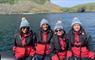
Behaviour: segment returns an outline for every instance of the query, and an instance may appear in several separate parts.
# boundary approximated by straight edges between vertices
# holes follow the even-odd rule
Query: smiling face
[[[48,24],[42,24],[41,28],[45,31],[48,30],[49,26]]]
[[[56,29],[55,31],[58,36],[62,36],[64,33],[63,29]]]
[[[77,23],[73,25],[73,30],[78,32],[79,31],[81,27],[79,23],[78,25]]]
[[[22,27],[21,30],[22,33],[24,34],[28,33],[29,29],[29,27]]]

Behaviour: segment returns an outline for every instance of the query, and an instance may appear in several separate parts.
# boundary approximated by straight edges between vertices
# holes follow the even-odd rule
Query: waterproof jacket
[[[48,31],[44,31],[41,29],[38,34],[37,39],[36,49],[36,53],[39,54],[43,55],[46,54],[50,54],[50,42],[52,38],[53,34],[52,30],[50,28]]]
[[[35,44],[37,39],[35,33],[31,31],[30,33],[21,35],[22,34],[17,34],[15,35],[15,39],[13,49],[13,53],[14,53],[16,58],[19,59],[17,58],[21,58],[25,56],[34,56],[35,54]]]
[[[64,34],[61,38],[62,38],[62,42],[60,39],[60,37],[59,37],[56,35],[55,34],[51,41],[51,53],[54,54],[58,52],[66,52],[68,49],[69,44],[66,34]],[[63,44],[60,43],[64,42],[63,43]],[[63,46],[62,47],[62,45],[63,45]]]
[[[89,51],[92,51],[93,50],[91,44],[91,40],[92,42],[91,36],[85,32],[85,31],[81,26],[81,30],[78,32],[77,33],[73,31],[73,29],[70,30],[68,34],[69,44],[70,44],[68,49],[72,51],[73,56],[80,57],[88,57],[89,55]]]
[[[81,43],[81,47],[85,47],[90,51],[92,51],[93,50],[91,44],[91,40],[92,42],[91,36],[87,33],[85,31],[82,27],[79,34],[80,38],[79,36],[79,42]],[[74,45],[75,39],[74,33],[73,29],[71,29],[68,34],[69,44],[70,42],[69,48],[70,46],[69,50],[71,50],[71,47],[76,46]]]
[[[30,31],[28,35],[28,36],[25,37],[26,39],[24,46],[22,42],[23,41],[22,38],[24,36],[19,35],[21,34],[16,34],[15,37],[14,46],[19,47],[30,46],[34,47],[37,40],[36,35],[34,32]]]

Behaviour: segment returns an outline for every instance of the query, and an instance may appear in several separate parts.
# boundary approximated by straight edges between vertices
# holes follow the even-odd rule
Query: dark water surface
[[[49,21],[52,28],[54,27],[56,21],[58,20],[62,20],[63,22],[64,30],[65,28],[66,32],[68,32],[70,28],[72,19],[74,18],[72,17],[78,17],[82,23],[82,24],[88,33],[92,36],[93,40],[92,42],[94,50],[95,50],[94,45],[95,47],[95,13],[63,13],[59,14],[25,14],[25,15],[30,23],[31,26],[34,31],[37,32],[39,29],[39,25],[42,18],[45,18],[49,20],[47,21]],[[11,50],[13,43],[14,39],[13,38],[15,33],[17,33],[19,29],[19,25],[21,20],[21,16],[24,16],[20,14],[21,15],[13,14],[11,15],[0,15],[0,52],[7,52],[10,56],[11,54]]]

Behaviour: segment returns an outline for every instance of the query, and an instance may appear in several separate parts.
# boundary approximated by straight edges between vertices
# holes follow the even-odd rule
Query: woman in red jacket
[[[32,56],[33,57],[35,53],[34,49],[36,37],[34,32],[30,29],[30,26],[28,22],[25,17],[23,17],[20,25],[20,32],[19,33],[15,35],[15,40],[14,44],[13,51],[17,60],[32,60]]]
[[[47,20],[46,19],[42,19],[41,23],[40,24],[40,30],[38,34],[37,39],[36,50],[36,54],[34,58],[34,60],[50,60],[50,42],[52,38],[53,34],[49,24]]]
[[[56,26],[55,25],[54,30],[55,34],[51,41],[51,56],[52,60],[65,60],[67,55],[68,46],[69,44],[68,45],[68,40],[66,34],[66,33],[63,28],[62,23],[61,21],[57,21]]]
[[[77,17],[75,17],[72,22],[71,29],[68,34],[68,38],[70,43],[70,47],[68,48],[72,51],[73,57],[74,59],[72,60],[84,60],[89,58],[94,59],[94,54],[92,50],[91,41],[91,37],[88,33],[87,35],[87,31],[86,33],[85,30],[83,28],[81,23]],[[69,55],[69,54],[68,53],[68,55]]]

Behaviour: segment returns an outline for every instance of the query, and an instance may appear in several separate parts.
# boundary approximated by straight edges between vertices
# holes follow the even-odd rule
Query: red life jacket
[[[59,37],[59,42],[61,46],[61,50],[62,48],[63,52],[57,52],[58,55],[60,60],[63,60],[66,56],[66,51],[64,51],[66,48],[66,37],[62,38],[63,37]]]
[[[64,39],[60,37],[59,40],[60,46],[61,44],[61,49],[64,50],[65,50],[66,46],[66,38],[64,36]]]
[[[47,32],[43,32],[43,33],[42,37],[44,42],[48,41],[47,40]]]
[[[47,32],[43,32],[42,37],[43,41],[42,39],[42,42],[46,43],[46,44],[37,43],[36,49],[36,53],[39,54],[43,55],[44,54],[50,54],[50,44],[49,43],[47,44],[46,41],[47,43],[47,39],[48,37]],[[41,36],[40,35],[40,37],[41,37]]]
[[[15,52],[15,57],[17,58],[21,58],[25,56],[25,48],[21,47],[16,47]]]
[[[66,47],[66,37],[62,38],[63,37],[59,37],[59,41],[58,39],[59,43],[60,47],[61,47],[62,51],[57,51],[56,54],[51,57],[52,59],[53,60],[64,60],[65,57],[66,59],[66,52],[68,51],[65,51]],[[55,43],[55,45],[56,45],[56,44]]]
[[[22,41],[22,45],[26,45],[26,43],[27,37],[31,34],[23,34],[21,38]]]
[[[88,58],[95,59],[95,53],[91,51],[89,51]]]
[[[35,52],[34,49],[32,48],[32,46],[25,46],[26,45],[26,42],[28,38],[30,36],[30,34],[27,35],[26,34],[21,36],[19,34],[17,39],[18,41],[16,41],[17,46],[15,46],[15,51],[14,52],[15,52],[15,56],[16,56],[16,58],[21,58],[21,57],[24,57],[25,55],[28,55],[29,56],[30,55],[30,56],[34,56]],[[18,46],[19,45],[19,43],[21,43],[20,46]],[[18,41],[20,42],[18,43]],[[22,45],[22,46],[21,45]],[[32,52],[31,52],[32,51]],[[30,54],[31,53],[31,54]]]
[[[94,52],[90,52],[92,51],[91,46],[89,46],[91,42],[91,40],[90,42],[91,38],[90,35],[86,33],[84,29],[81,27],[81,30],[79,32],[75,32],[71,29],[68,35],[68,37],[70,40],[71,46],[73,53],[74,56],[79,57],[81,56],[82,58],[86,57],[87,58],[94,58]],[[80,51],[81,49],[81,53]],[[87,40],[86,41],[86,39],[87,39]],[[90,51],[89,52],[89,50],[90,50]],[[80,56],[80,54],[81,54],[81,55]]]
[[[21,34],[23,35],[17,34],[15,37],[15,42],[16,46],[24,47],[25,46],[32,46],[33,44],[32,45],[33,36],[30,34]],[[33,42],[34,42],[34,41],[33,40]]]
[[[78,47],[72,47],[72,49],[74,56],[78,57],[82,56],[81,57],[85,58],[83,57],[88,57],[88,50],[86,46],[85,47],[81,47],[80,36],[80,34],[79,36],[80,32],[74,32],[75,40],[75,41],[74,45],[76,46],[80,46]],[[80,54],[81,54],[82,55],[80,55]]]
[[[74,32],[75,39],[75,43],[74,44],[78,46],[82,45],[80,43],[80,35],[79,37],[80,32]]]
[[[54,60],[64,60],[65,57],[66,59],[66,52],[58,52],[58,53],[52,56],[51,59]]]
[[[48,44],[45,45],[45,51],[46,49],[45,53],[47,54],[50,54],[50,45]],[[43,41],[46,42],[48,37],[47,34],[47,32],[44,32],[43,35]]]
[[[52,56],[51,59],[52,60],[59,60],[59,58],[57,54],[56,54]]]

